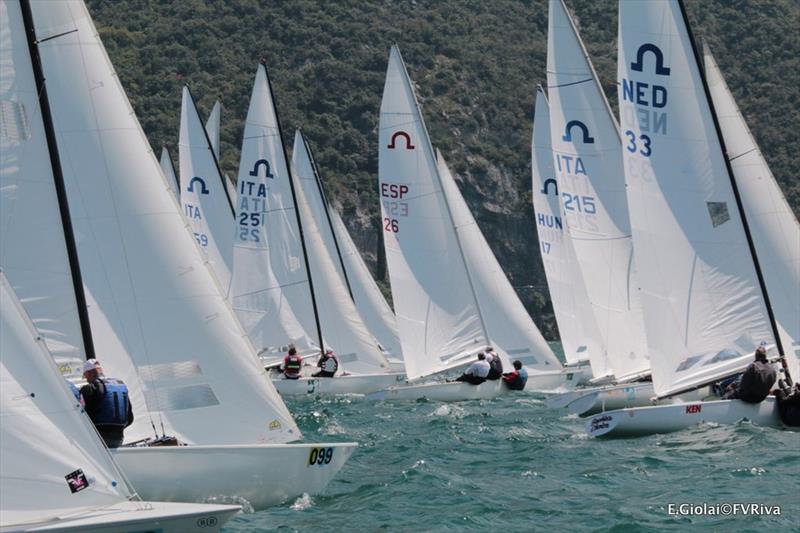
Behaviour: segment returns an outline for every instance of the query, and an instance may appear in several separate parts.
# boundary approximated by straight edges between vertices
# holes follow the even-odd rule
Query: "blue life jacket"
[[[126,427],[128,420],[128,387],[121,381],[113,379],[103,378],[102,380],[106,389],[106,393],[100,402],[92,407],[91,409],[87,408],[87,412],[95,425],[100,426],[117,426]]]

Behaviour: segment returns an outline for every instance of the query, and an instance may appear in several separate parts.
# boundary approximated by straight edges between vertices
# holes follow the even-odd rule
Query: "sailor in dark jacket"
[[[800,384],[796,384],[793,391],[789,386],[780,386],[774,393],[777,402],[779,415],[782,421],[786,426],[793,427],[800,427]],[[783,380],[779,384],[784,385]]]
[[[133,423],[134,417],[127,387],[122,381],[104,377],[101,365],[94,359],[89,359],[84,364],[84,377],[88,383],[79,390],[85,402],[85,410],[108,447],[115,448],[122,445],[124,438],[124,429]]]
[[[755,361],[748,366],[742,375],[741,379],[732,394],[727,395],[727,398],[734,399],[739,399],[748,403],[760,403],[768,396],[777,378],[777,373],[773,365],[769,363],[767,357],[766,342],[762,342],[755,353]]]

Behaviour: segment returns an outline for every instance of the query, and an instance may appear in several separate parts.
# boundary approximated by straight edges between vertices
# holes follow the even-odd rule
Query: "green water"
[[[495,531],[682,531],[690,529],[717,531],[800,531],[800,433],[756,427],[746,422],[733,426],[706,425],[667,435],[604,442],[584,437],[584,420],[546,408],[542,397],[522,393],[493,400],[445,404],[434,402],[369,402],[358,399],[304,399],[287,401],[307,441],[358,441],[361,445],[324,494],[297,500],[267,511],[237,516],[224,531],[433,531],[456,530]],[[752,503],[781,505],[781,516],[695,517],[668,517],[668,503]]]

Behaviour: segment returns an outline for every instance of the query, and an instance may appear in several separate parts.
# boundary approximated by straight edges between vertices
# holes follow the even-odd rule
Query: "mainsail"
[[[570,234],[564,227],[559,189],[555,174],[550,131],[550,119],[548,103],[541,86],[537,92],[532,139],[532,198],[536,218],[541,254],[556,320],[566,360],[570,365],[589,358],[594,377],[599,378],[612,374],[605,352],[601,347],[595,321],[582,276],[577,264]]]
[[[333,237],[325,210],[324,200],[318,193],[313,161],[299,130],[295,137],[293,153],[295,192],[303,227],[310,268],[315,283],[314,288],[323,335],[326,342],[336,349],[338,359],[345,371],[361,373],[387,372],[388,364],[375,339],[367,329],[347,289],[338,256],[330,253]],[[312,194],[307,196],[306,189]]]
[[[1,430],[0,449],[0,527],[22,526],[59,519],[68,514],[86,512],[129,500],[135,497],[116,467],[90,421],[58,372],[45,345],[14,294],[4,275],[0,270],[0,405]],[[19,19],[17,2],[1,2],[0,13],[2,20]],[[7,44],[8,31],[3,31],[0,38]]]
[[[40,208],[54,213],[65,212],[59,202],[67,205],[74,234],[62,230],[62,219],[52,226],[22,225],[20,212],[3,221],[24,229],[27,245],[4,241],[3,262],[10,258],[34,272],[36,255],[26,252],[27,248],[54,238],[51,271],[70,274],[69,284],[85,296],[86,304],[72,304],[80,316],[81,308],[89,309],[85,326],[95,350],[83,347],[85,355],[97,355],[108,375],[124,379],[131,390],[137,422],[125,432],[129,441],[153,435],[153,426],[190,444],[232,444],[291,441],[301,436],[290,414],[271,385],[196,244],[144,136],[83,3],[78,0],[58,2],[31,2],[31,19],[24,24],[17,18],[3,18],[3,35],[11,35],[12,48],[2,48],[3,84],[9,79],[8,101],[30,101],[27,117],[41,123],[20,138],[20,151],[37,150],[36,154],[21,159],[35,174],[22,167],[15,178],[34,181],[41,189]],[[16,280],[7,272],[35,322],[48,321],[63,310],[56,305],[28,305],[36,296],[34,279]],[[29,55],[25,38],[25,26],[31,29]],[[73,250],[76,264],[64,249]],[[39,92],[41,101],[29,98]],[[65,189],[56,188],[62,178]]]
[[[233,234],[232,225],[233,209],[227,194],[226,185],[220,172],[212,145],[188,87],[183,86],[179,149],[179,163],[181,180],[180,197],[185,216],[193,230],[196,240],[207,255],[219,283],[227,295],[230,286],[233,264]]]
[[[705,47],[705,71],[712,100],[715,108],[730,164],[741,198],[765,280],[772,308],[776,318],[791,376],[795,380],[800,379],[800,226],[754,139],[710,51]]]
[[[217,99],[206,121],[205,128],[211,147],[216,158],[219,159],[220,153],[220,138],[221,116],[221,104]]]
[[[245,125],[239,170],[234,243],[234,266],[232,301],[238,317],[260,354],[273,359],[281,358],[288,344],[293,343],[301,353],[319,352],[321,342],[315,307],[292,190],[292,186],[265,66],[258,66]]]
[[[475,290],[476,297],[486,324],[486,328],[501,357],[506,354],[509,360],[519,360],[527,369],[535,371],[560,371],[562,366],[527,312],[483,235],[463,197],[442,155],[437,151],[438,170],[443,190],[452,215],[454,225]],[[510,361],[504,361],[506,368],[510,368]]]
[[[634,247],[656,394],[663,396],[698,386],[743,369],[752,359],[752,353],[761,341],[775,342],[741,214],[726,164],[681,5],[675,0],[661,0],[645,2],[619,2],[619,94],[623,151]]]
[[[565,220],[608,362],[616,379],[620,381],[646,373],[649,368],[647,344],[636,278],[620,141],[617,126],[582,42],[562,0],[550,0],[547,70],[552,147],[559,192],[562,197]]]
[[[486,331],[467,270],[438,173],[434,155],[412,86],[398,49],[392,46],[380,112],[379,133],[379,187],[386,254],[399,333],[408,377],[413,379],[432,374],[466,362],[488,343]]]

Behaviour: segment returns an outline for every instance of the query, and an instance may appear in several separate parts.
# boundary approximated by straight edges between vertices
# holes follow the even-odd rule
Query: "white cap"
[[[96,359],[89,359],[84,362],[83,369],[84,373],[89,371],[96,370],[100,365],[97,361]]]
[[[767,341],[764,340],[763,339],[759,345],[759,347],[767,348],[768,344]]]

